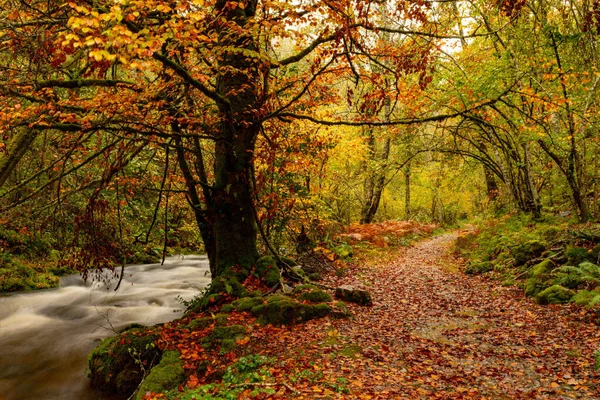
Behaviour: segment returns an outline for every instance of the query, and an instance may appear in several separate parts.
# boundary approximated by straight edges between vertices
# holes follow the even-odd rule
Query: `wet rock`
[[[144,371],[147,371],[160,361],[162,353],[155,344],[157,337],[152,331],[140,329],[132,329],[117,336],[104,339],[98,347],[92,351],[88,359],[89,374],[92,386],[109,393],[130,395],[135,391],[144,377]]]
[[[354,288],[350,286],[343,286],[336,288],[335,295],[336,298],[343,301],[355,303],[361,305],[368,306],[372,305],[372,299],[370,294],[368,291]]]

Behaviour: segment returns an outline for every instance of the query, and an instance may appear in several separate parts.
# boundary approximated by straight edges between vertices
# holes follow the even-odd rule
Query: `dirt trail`
[[[332,285],[361,284],[369,288],[375,301],[372,307],[352,307],[353,319],[332,320],[323,330],[323,322],[313,321],[307,324],[278,332],[283,345],[293,343],[284,355],[280,349],[274,350],[280,360],[290,357],[289,366],[282,362],[282,369],[290,376],[288,367],[297,371],[300,364],[319,372],[312,385],[298,380],[296,398],[329,398],[434,399],[513,399],[528,398],[543,399],[600,398],[600,375],[594,369],[593,351],[600,349],[600,328],[586,321],[588,313],[573,306],[540,306],[525,297],[515,288],[504,288],[499,283],[465,275],[447,268],[453,261],[447,251],[456,235],[448,234],[421,242],[410,248],[391,265],[351,270],[342,278],[331,281]],[[298,356],[298,345],[304,349]]]

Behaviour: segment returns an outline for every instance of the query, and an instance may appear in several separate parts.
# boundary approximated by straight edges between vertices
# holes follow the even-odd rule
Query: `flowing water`
[[[0,296],[0,400],[76,400],[113,399],[91,389],[85,372],[88,354],[103,338],[114,335],[119,329],[132,323],[151,325],[175,319],[183,313],[183,306],[176,298],[190,299],[210,282],[207,257],[201,256],[176,256],[167,259],[164,264],[135,265],[127,267],[120,288],[115,293],[116,279],[108,283],[98,282],[85,282],[77,275],[62,277],[60,287],[56,289],[5,295]]]

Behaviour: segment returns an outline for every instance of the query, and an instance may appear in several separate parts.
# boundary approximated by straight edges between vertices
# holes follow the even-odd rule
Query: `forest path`
[[[543,399],[600,398],[600,374],[594,370],[594,351],[600,349],[600,328],[586,321],[590,314],[571,305],[541,306],[523,296],[519,289],[502,287],[500,283],[468,276],[456,271],[456,260],[450,255],[450,247],[456,237],[455,233],[424,240],[407,249],[393,263],[375,267],[359,267],[349,270],[344,277],[331,280],[328,284],[337,285],[346,284],[363,285],[371,291],[374,301],[373,307],[351,307],[354,318],[333,320],[323,330],[323,322],[313,321],[285,332],[281,337],[289,346],[287,350],[275,349],[280,359],[288,360],[284,370],[297,369],[300,362],[314,370],[314,385],[299,382],[297,398],[432,399],[513,399],[528,398]],[[298,356],[298,345],[304,349]]]

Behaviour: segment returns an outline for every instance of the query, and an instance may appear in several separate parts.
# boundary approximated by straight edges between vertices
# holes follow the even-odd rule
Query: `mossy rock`
[[[232,325],[230,326],[216,326],[211,334],[211,339],[235,339],[237,336],[246,334],[246,327],[242,325]]]
[[[472,275],[485,273],[486,272],[492,271],[494,268],[494,264],[490,261],[481,261],[483,262],[478,262],[469,264],[465,269],[465,273]]]
[[[282,325],[290,325],[306,321],[313,319],[325,317],[331,313],[332,309],[328,304],[303,304],[288,298],[286,299],[278,299],[252,308],[251,313],[259,318],[259,322],[263,324],[269,324],[277,326]]]
[[[556,304],[567,303],[572,299],[575,294],[576,293],[572,290],[559,285],[553,285],[540,292],[536,297],[536,301],[540,304]]]
[[[264,303],[264,301],[262,297],[245,297],[235,301],[235,302],[231,304],[234,306],[236,311],[241,312],[249,311],[254,307],[256,306]]]
[[[270,256],[264,256],[257,261],[255,265],[255,272],[259,278],[263,279],[266,285],[270,287],[274,286],[279,283],[281,275],[281,271],[277,264],[275,258]]]
[[[190,322],[186,327],[191,330],[201,330],[206,328],[211,325],[215,322],[215,319],[211,317],[205,317],[201,318],[198,318],[191,321]]]
[[[236,339],[222,339],[220,343],[219,350],[219,354],[223,355],[232,352],[235,348],[237,346]]]
[[[154,344],[157,338],[154,332],[141,329],[132,329],[114,337],[104,339],[97,348],[93,350],[88,359],[88,365],[90,373],[91,385],[105,392],[116,394],[130,395],[136,390],[143,378],[144,370],[148,370],[160,360],[162,354],[160,349]]]
[[[321,290],[317,289],[315,290],[307,291],[302,293],[297,297],[299,300],[303,300],[308,301],[314,303],[318,303],[331,302],[332,300],[331,295]]]
[[[302,284],[294,287],[293,292],[294,294],[298,294],[314,290],[318,289],[318,286],[311,284]]]
[[[549,280],[552,278],[551,274],[552,270],[557,266],[551,259],[546,259],[532,268],[528,278],[525,283],[525,294],[528,296],[535,296],[549,286],[550,286]]]
[[[357,289],[353,288],[349,286],[342,286],[335,289],[335,297],[340,300],[347,302],[355,303],[360,305],[369,306],[373,304],[371,296],[369,292],[365,290]]]
[[[183,363],[180,357],[180,353],[176,351],[168,351],[163,354],[159,364],[152,368],[149,373],[140,386],[136,394],[135,400],[141,400],[147,392],[162,393],[178,387],[185,379],[185,372],[183,368]]]
[[[331,316],[335,318],[347,318],[352,316],[352,315],[347,306],[344,302],[340,301],[336,301],[333,305],[332,309]]]
[[[275,294],[266,298],[267,303],[271,303],[285,301],[294,301],[293,298],[290,297],[282,294]]]
[[[246,335],[247,330],[245,326],[241,325],[233,325],[229,326],[215,326],[211,334],[201,339],[200,342],[201,346],[207,349],[211,349],[220,348],[220,354],[224,354],[230,352],[236,345],[236,339]]]
[[[235,306],[233,304],[229,303],[224,305],[223,305],[220,310],[220,312],[225,313],[229,313],[235,310]]]
[[[514,259],[514,265],[517,266],[522,265],[533,258],[540,257],[546,249],[547,245],[545,242],[537,240],[531,240],[522,244],[515,246],[510,249],[510,252]]]

